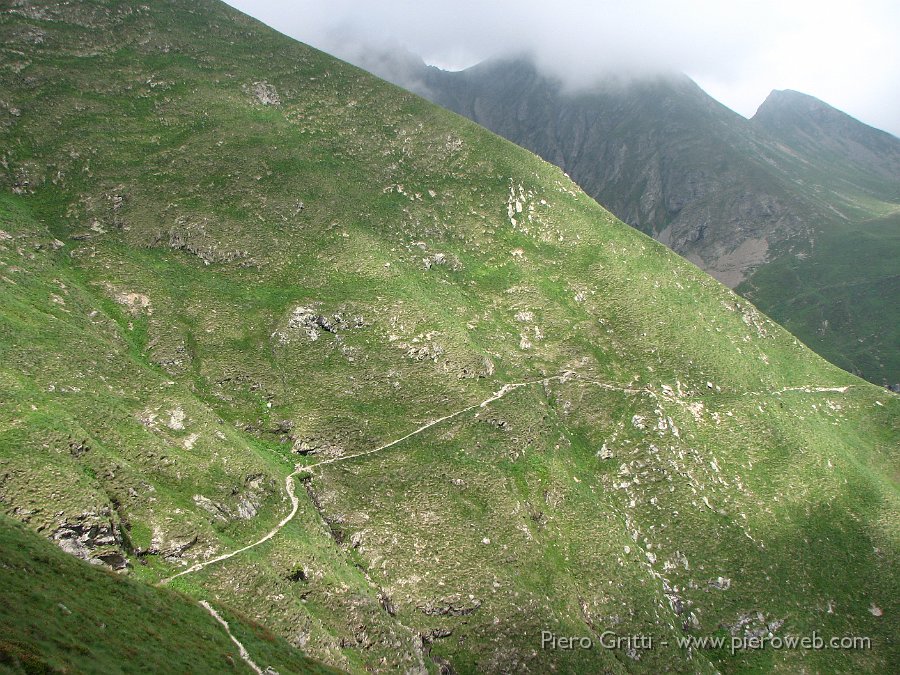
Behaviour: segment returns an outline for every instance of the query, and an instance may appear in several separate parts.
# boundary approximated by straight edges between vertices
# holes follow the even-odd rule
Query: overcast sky
[[[514,0],[227,0],[231,5],[300,40],[351,61],[362,44],[402,46],[441,68],[461,69],[491,56],[530,51],[543,69],[577,85],[589,82],[606,72],[629,73],[675,70],[687,73],[715,98],[745,116],[751,116],[772,89],[794,89],[815,96],[870,124],[900,136],[900,2],[889,0],[664,0]]]

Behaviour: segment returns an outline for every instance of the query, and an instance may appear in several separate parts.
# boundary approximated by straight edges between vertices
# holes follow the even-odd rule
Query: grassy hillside
[[[114,567],[137,582],[153,583],[274,535],[233,557],[177,577],[169,585],[190,597],[234,608],[316,659],[349,671],[607,671],[888,670],[896,660],[898,398],[831,366],[731,291],[599,207],[556,168],[475,125],[264,27],[217,2],[157,1],[138,6],[123,2],[20,2],[1,16],[0,235],[0,502],[5,512],[78,556]],[[687,635],[806,635],[870,637],[872,649],[738,651],[678,648],[675,639]],[[671,645],[654,649],[542,649],[544,630],[563,635],[646,634]]]
[[[825,231],[818,238],[814,252],[810,255],[783,257],[764,267],[738,289],[747,297],[765,307],[768,314],[799,336],[812,348],[834,363],[851,372],[872,374],[900,372],[900,356],[896,347],[900,342],[900,326],[892,319],[900,310],[900,277],[894,252],[900,247],[900,212],[891,215]],[[783,288],[795,289],[790,295],[779,293]]]
[[[93,567],[66,554],[13,521],[2,516],[0,524],[0,564],[3,570],[3,583],[0,587],[0,671],[15,673],[60,672],[99,673],[134,672],[184,672],[199,673],[252,672],[241,659],[236,646],[218,623],[205,611],[189,599],[169,591],[161,591]],[[229,609],[219,608],[233,631],[261,661],[283,672],[322,673],[334,671],[305,658],[278,636]]]
[[[388,56],[376,62],[382,74],[475,121],[563,168],[584,190],[626,222],[661,241],[787,325],[803,341],[831,361],[877,384],[895,384],[900,378],[895,335],[899,308],[889,299],[896,286],[896,264],[885,270],[883,263],[900,255],[897,239],[876,223],[900,210],[900,139],[867,126],[811,97],[794,92],[773,92],[751,122],[715,101],[686,76],[667,75],[620,81],[610,78],[582,91],[571,91],[524,59],[490,60],[461,72],[446,72],[409,58]],[[853,288],[853,302],[840,289]]]

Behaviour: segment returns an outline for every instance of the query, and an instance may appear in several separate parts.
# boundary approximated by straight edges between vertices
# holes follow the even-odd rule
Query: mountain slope
[[[900,189],[898,178],[900,174],[900,141],[890,134],[868,126],[813,97],[792,90],[772,91],[750,122],[804,159],[811,165],[828,168],[832,175],[847,172],[845,179],[849,186],[863,186],[887,199],[897,199]]]
[[[888,670],[896,659],[898,398],[829,365],[731,291],[602,209],[556,168],[476,125],[279,34],[214,1],[20,2],[0,17],[3,48],[0,201],[0,501],[5,512],[76,554],[152,584],[163,582],[195,599],[232,606],[315,658],[347,671],[582,671]],[[872,649],[809,651],[678,648],[684,635],[808,635],[814,630],[828,636],[869,636]],[[605,632],[654,635],[658,649],[546,649],[541,631],[598,638]]]
[[[523,59],[489,61],[461,72],[445,72],[408,58],[384,59],[374,65],[379,73],[527,148],[564,169],[588,193],[622,219],[660,241],[758,304],[832,362],[880,384],[900,380],[897,344],[898,307],[889,299],[898,286],[895,264],[886,269],[871,258],[896,258],[900,249],[898,237],[877,224],[900,210],[900,140],[871,128],[810,97],[791,92],[774,93],[751,123],[718,103],[685,76],[674,75],[598,83],[593,89],[573,93]],[[851,286],[861,303],[850,303],[832,289]],[[824,283],[809,267],[828,271]],[[877,238],[874,251],[864,242]]]
[[[833,209],[834,219],[820,221],[812,247],[801,255],[777,257],[737,289],[759,305],[826,358],[848,370],[859,373],[876,382],[895,383],[900,376],[897,346],[900,342],[900,328],[898,324],[900,287],[897,259],[900,248],[900,141],[893,136],[865,125],[814,98],[793,91],[773,92],[751,121],[788,152],[791,162],[785,162],[786,172],[808,187]]]
[[[0,520],[0,564],[4,575],[0,593],[0,666],[5,673],[62,672],[101,673],[134,671],[211,673],[252,671],[244,667],[237,647],[214,619],[190,600],[171,592],[162,592],[97,569],[79,561],[3,516]],[[230,627],[253,652],[283,672],[325,673],[334,671],[301,656],[299,652],[258,625],[228,613]]]

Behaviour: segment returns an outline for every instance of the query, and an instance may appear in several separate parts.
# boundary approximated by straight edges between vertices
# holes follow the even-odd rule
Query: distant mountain
[[[900,139],[873,129],[811,97],[793,92],[774,92],[751,122],[715,101],[686,76],[680,74],[601,82],[589,90],[571,91],[541,72],[527,59],[490,60],[462,72],[445,72],[404,55],[392,58],[382,55],[377,63],[368,63],[377,73],[475,121],[563,168],[578,184],[620,218],[652,236],[757,303],[834,363],[879,383],[900,381],[898,285],[896,261],[900,255],[897,216],[900,209]]]
[[[772,91],[752,119],[752,123],[778,142],[811,163],[828,169],[831,178],[842,177],[851,185],[865,187],[887,199],[900,200],[900,140],[888,133],[871,127],[813,97],[794,91]]]

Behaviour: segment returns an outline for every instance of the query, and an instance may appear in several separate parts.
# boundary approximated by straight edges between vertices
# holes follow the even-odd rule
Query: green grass
[[[202,608],[187,597],[168,590],[159,590],[93,567],[66,554],[13,521],[3,516],[0,520],[0,559],[4,580],[0,592],[0,669],[14,673],[59,672],[103,673],[126,672],[189,672],[198,673],[250,672],[223,628]],[[334,671],[301,655],[297,650],[256,623],[218,606],[254,660],[284,672],[323,673]]]
[[[824,232],[819,239],[813,252],[806,257],[785,256],[759,270],[754,276],[738,289],[812,348],[842,368],[881,384],[894,384],[895,374],[900,372],[900,361],[895,346],[900,338],[896,322],[886,319],[897,313],[900,284],[893,252],[897,247],[900,216],[894,215],[865,222],[856,227]],[[788,297],[778,293],[777,289],[787,287],[798,289]]]
[[[649,76],[623,82],[609,78],[590,89],[572,93],[526,59],[493,59],[461,72],[447,72],[423,65],[416,77],[400,76],[428,97],[560,165],[590,195],[634,227],[667,242],[677,252],[730,285],[801,337],[813,350],[843,368],[880,385],[900,381],[895,328],[900,321],[896,297],[896,262],[900,247],[887,226],[900,208],[900,184],[897,179],[900,144],[888,134],[872,129],[814,99],[794,93],[770,98],[751,122],[720,105],[685,76]],[[826,318],[832,327],[821,329]]]
[[[136,589],[261,538],[289,511],[283,480],[298,465],[379,447],[435,419],[483,401],[504,385],[577,370],[575,381],[532,385],[377,454],[325,467],[298,489],[299,513],[275,538],[234,558],[173,581],[173,590],[220,606],[255,657],[286,641],[310,657],[348,671],[436,669],[444,658],[459,672],[642,670],[890,670],[897,648],[888,638],[896,626],[897,398],[828,364],[754,307],[650,239],[615,220],[555,168],[466,121],[262,27],[218,3],[152,2],[138,12],[129,3],[82,2],[56,7],[59,21],[0,16],[2,43],[29,55],[23,74],[0,69],[0,82],[22,114],[2,119],[0,298],[0,503],[5,513],[47,537],[77,521],[113,529]],[[737,659],[660,650],[634,661],[625,650],[577,652],[540,651],[539,632],[550,627],[572,634],[608,629],[675,637],[686,617],[672,612],[666,589],[676,587],[706,635],[754,610],[785,622],[785,630],[863,631],[880,640],[870,653],[745,655]],[[335,333],[289,325],[297,306],[347,320]],[[248,88],[262,79],[277,87],[282,105],[263,108]],[[851,386],[845,393],[776,391],[797,385]],[[515,227],[507,214],[511,186],[524,205]],[[628,394],[595,387],[589,379],[647,389]],[[833,561],[848,558],[849,582],[838,582]],[[457,616],[424,611],[456,603],[467,611]],[[728,591],[708,590],[718,575],[736,580]],[[814,522],[816,550],[800,542]],[[29,42],[29,29],[45,32],[43,47]],[[36,655],[18,623],[11,634]],[[291,451],[304,442],[318,449],[306,457]],[[840,609],[834,616],[821,614],[827,599]]]

